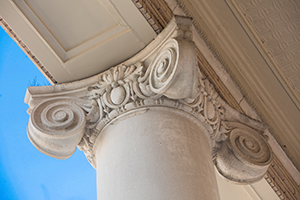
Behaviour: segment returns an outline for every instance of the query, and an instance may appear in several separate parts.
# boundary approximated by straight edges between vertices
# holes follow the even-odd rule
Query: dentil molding
[[[219,173],[228,180],[238,183],[251,183],[261,179],[264,175],[272,159],[272,153],[265,136],[266,125],[240,113],[231,107],[218,95],[213,86],[202,74],[197,66],[196,49],[192,37],[191,27],[192,23],[190,18],[175,16],[161,34],[143,50],[129,60],[98,75],[81,81],[42,87],[29,87],[24,101],[31,107],[27,110],[30,115],[27,131],[30,140],[37,149],[50,156],[61,159],[70,157],[77,147],[84,152],[91,165],[96,167],[93,147],[97,137],[101,134],[101,130],[118,118],[128,116],[153,107],[167,107],[188,113],[205,126],[212,150],[212,159]]]

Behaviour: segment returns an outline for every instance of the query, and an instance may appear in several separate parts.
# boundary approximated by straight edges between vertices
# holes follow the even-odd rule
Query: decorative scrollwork
[[[28,135],[30,140],[38,149],[44,153],[53,157],[60,158],[66,158],[70,156],[75,150],[77,145],[83,136],[86,122],[85,114],[81,107],[76,104],[74,99],[68,98],[55,98],[51,99],[48,99],[40,103],[33,109],[31,114],[30,119],[28,126]]]
[[[161,49],[149,66],[151,70],[149,80],[149,85],[151,90],[155,93],[159,94],[163,94],[170,86],[174,80],[175,75],[176,75],[178,64],[179,51],[178,50],[178,45],[177,41],[173,39],[174,40],[169,40]]]
[[[236,123],[230,123],[237,126],[231,130],[227,139],[222,143],[221,147],[216,154],[214,161],[217,168],[220,174],[229,180],[233,181],[237,183],[247,184],[252,183],[262,178],[267,170],[269,165],[272,160],[272,154],[271,149],[264,137],[259,133],[253,129],[247,126]]]
[[[262,136],[258,133],[254,131],[246,131],[242,129],[236,128],[231,131],[228,139],[230,140],[231,148],[234,149],[234,152],[237,158],[238,156],[240,160],[244,160],[250,163],[254,163],[260,165],[265,165],[269,163],[271,157],[271,153],[267,144],[267,143]]]
[[[214,163],[221,174],[228,179],[240,183],[252,183],[263,176],[272,158],[271,151],[261,132],[266,129],[265,125],[238,112],[232,108],[221,99],[211,83],[204,77],[197,66],[195,45],[191,40],[191,34],[190,29],[191,23],[190,19],[185,19],[180,23],[184,30],[171,28],[177,33],[173,36],[168,35],[159,46],[146,51],[143,58],[139,57],[126,66],[126,62],[110,69],[90,79],[87,85],[84,81],[75,83],[76,87],[71,87],[67,84],[51,88],[51,92],[56,91],[54,97],[44,100],[47,95],[39,91],[38,95],[27,97],[31,102],[31,108],[33,108],[28,126],[28,135],[33,144],[44,153],[57,158],[67,158],[72,154],[76,146],[83,151],[91,164],[95,167],[94,146],[96,139],[105,126],[120,115],[132,112],[138,108],[165,107],[176,109],[181,112],[186,112],[197,119],[204,125],[207,131],[207,135],[210,139]]]

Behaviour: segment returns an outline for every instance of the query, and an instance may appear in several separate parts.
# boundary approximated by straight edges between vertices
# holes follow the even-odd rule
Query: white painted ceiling
[[[85,78],[101,72],[127,59],[135,54],[149,43],[156,35],[145,19],[136,8],[131,0],[88,0],[88,4],[86,0],[22,0],[2,0],[0,10],[1,15],[45,67],[55,79],[59,83],[68,82]]]

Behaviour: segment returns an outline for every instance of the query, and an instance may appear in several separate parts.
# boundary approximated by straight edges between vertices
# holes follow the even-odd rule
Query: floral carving
[[[190,29],[191,20],[187,18],[177,18],[179,26],[183,25],[183,29],[173,29],[174,35],[161,43],[158,48],[147,50],[151,53],[145,59],[141,59],[137,62],[127,65],[123,63],[100,74],[93,79],[94,83],[67,90],[63,85],[58,87],[60,91],[51,98],[44,97],[48,95],[36,95],[30,104],[33,108],[28,126],[28,133],[32,141],[38,149],[54,157],[62,158],[70,156],[77,145],[85,154],[90,163],[95,167],[95,163],[93,150],[95,141],[102,129],[115,119],[133,112],[139,108],[167,107],[188,113],[195,118],[206,127],[207,135],[210,139],[213,158],[216,166],[225,177],[236,182],[251,182],[261,178],[269,164],[271,151],[262,134],[265,128],[263,124],[237,112],[226,104],[219,96],[210,82],[203,77],[197,66],[195,46],[191,39]],[[235,169],[235,163],[241,166],[234,173],[239,174],[239,170],[247,170],[249,177],[240,176],[234,177],[227,176],[228,169]],[[249,163],[253,167],[248,167]]]

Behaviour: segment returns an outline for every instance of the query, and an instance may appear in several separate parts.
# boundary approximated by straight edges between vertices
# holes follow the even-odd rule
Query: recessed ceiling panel
[[[82,0],[54,0],[50,1],[46,0],[13,0],[22,12],[63,61],[66,62],[76,56],[86,51],[87,49],[92,48],[98,44],[108,40],[123,32],[128,31],[129,29],[112,5],[107,0],[88,0],[90,1]]]
[[[77,46],[118,25],[118,24],[110,14],[104,5],[99,1],[90,1],[87,4],[85,0],[59,0],[54,1],[42,0],[23,0],[28,6],[42,22],[52,35],[53,35],[66,51],[68,51],[73,48]]]
[[[148,44],[152,40],[156,37],[156,34],[143,16],[131,0],[2,0],[0,4],[0,15],[9,25],[20,39],[32,56],[35,63],[40,66],[49,73],[55,82],[62,83],[83,79],[101,72],[124,61],[134,55]]]

